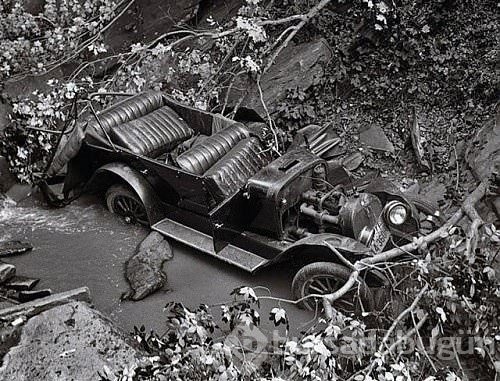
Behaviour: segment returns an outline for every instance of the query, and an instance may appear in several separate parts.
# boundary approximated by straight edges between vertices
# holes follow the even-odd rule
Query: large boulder
[[[114,326],[108,319],[85,303],[74,301],[48,310],[28,319],[21,327],[16,336],[17,340],[5,354],[0,371],[0,380],[99,380],[106,367],[111,373],[137,362],[140,356],[128,342],[126,336]]]
[[[261,87],[263,96],[261,101],[260,93],[257,84],[252,80],[248,79],[246,83],[243,79],[234,85],[229,95],[229,106],[235,106],[242,99],[241,106],[256,110],[261,116],[265,116],[265,111],[262,102],[262,99],[271,115],[276,111],[279,104],[286,98],[288,90],[297,88],[302,90],[306,90],[316,83],[324,75],[324,68],[332,58],[331,50],[326,41],[322,39],[315,42],[310,42],[297,45],[290,45],[281,52],[273,66],[261,77]]]
[[[138,300],[142,299],[166,285],[167,279],[167,275],[163,270],[163,266],[166,261],[170,260],[173,256],[170,244],[158,232],[151,232],[139,246],[136,254],[127,261],[125,275],[132,289],[122,297],[126,299]]]
[[[141,0],[140,2],[136,2],[129,8],[127,12],[117,20],[106,34],[105,41],[113,53],[129,50],[132,43],[138,42],[151,41],[163,33],[172,30],[175,25],[191,20],[197,14],[199,0],[168,1],[158,0]]]

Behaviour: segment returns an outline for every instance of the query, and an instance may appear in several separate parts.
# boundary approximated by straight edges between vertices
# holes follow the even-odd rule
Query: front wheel
[[[316,262],[305,266],[298,271],[293,280],[292,285],[292,291],[293,295],[296,300],[315,294],[324,295],[333,293],[342,287],[347,282],[352,272],[346,267],[335,263],[327,262]],[[333,303],[334,308],[347,315],[359,314],[366,311],[372,311],[374,307],[374,299],[371,291],[364,281],[361,279],[357,281],[355,286],[342,297]],[[303,307],[310,310],[314,310],[321,305],[321,300],[312,297],[303,300],[300,304]]]
[[[105,197],[107,206],[111,213],[121,216],[128,223],[138,223],[149,227],[149,222],[145,206],[136,193],[121,184],[111,186],[107,191]]]

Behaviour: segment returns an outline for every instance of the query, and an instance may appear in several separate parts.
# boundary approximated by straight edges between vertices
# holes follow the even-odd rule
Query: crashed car
[[[421,211],[426,215],[434,213],[425,204],[412,201],[381,179],[353,182],[340,167],[326,161],[321,156],[328,144],[323,141],[324,128],[309,128],[280,155],[269,150],[262,140],[266,132],[265,124],[255,120],[237,121],[182,105],[160,92],[146,92],[125,99],[104,110],[88,121],[78,123],[70,133],[65,133],[47,173],[47,178],[53,178],[65,170],[64,191],[66,201],[83,192],[101,192],[110,211],[130,222],[139,222],[168,237],[251,273],[273,265],[278,269],[288,265],[298,268],[291,287],[294,298],[301,299],[308,295],[331,293],[340,287],[350,275],[349,263],[410,240],[422,232]],[[337,307],[347,312],[372,309],[374,305],[371,289],[385,283],[383,275],[370,271],[353,291],[337,301]],[[307,297],[302,303],[305,308],[315,308],[316,300]]]

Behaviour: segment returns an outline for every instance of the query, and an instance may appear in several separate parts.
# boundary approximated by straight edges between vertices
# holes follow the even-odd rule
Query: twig
[[[279,54],[285,49],[296,34],[306,25],[309,20],[313,18],[327,5],[332,1],[330,0],[322,0],[315,6],[306,14],[296,18],[301,20],[294,28],[288,36],[280,46],[276,50],[270,58],[266,66],[263,71],[263,73],[267,72],[274,63]]]
[[[403,336],[397,340],[385,351],[383,353],[377,352],[379,355],[378,357],[382,358],[391,353],[392,353],[397,346],[415,334],[419,332],[419,330],[428,319],[428,314],[425,314],[423,318],[410,330]],[[363,374],[366,376],[370,375],[374,368],[376,364],[373,360],[369,365],[355,373],[346,381],[352,381],[356,379],[358,375]]]
[[[477,247],[478,236],[478,232],[479,228],[483,223],[482,219],[474,219],[467,230],[466,237],[466,257],[471,265],[474,261],[475,255],[475,251]]]
[[[437,372],[437,369],[435,365],[427,351],[424,344],[421,336],[419,330],[416,331],[418,340],[418,345],[419,343],[423,352],[430,364],[434,372]],[[412,320],[414,327],[416,327],[416,323],[414,313],[412,312],[411,314]]]
[[[117,21],[130,7],[136,0],[130,0],[128,4],[124,6],[124,8],[107,24],[97,33],[83,42],[77,50],[72,54],[50,68],[46,71],[40,74],[41,75],[47,74],[76,57],[82,52],[89,46],[93,43]],[[124,0],[118,4],[115,9],[117,9],[126,1]]]
[[[456,145],[455,144],[453,148],[454,152],[455,159],[456,165],[456,178],[455,191],[458,192],[459,186],[460,175],[460,171],[458,157],[456,147]]]
[[[278,136],[276,130],[274,129],[273,122],[266,104],[263,98],[263,94],[261,86],[261,77],[260,74],[257,78],[257,86],[259,93],[261,103],[266,113],[268,120],[268,124],[274,138],[274,145],[275,143],[274,151],[279,154],[280,154]]]
[[[410,306],[406,309],[400,313],[400,314],[395,320],[384,336],[378,350],[380,353],[392,333],[397,326],[405,316],[413,311],[416,307],[426,291],[428,290],[428,284],[426,284],[420,291]]]
[[[415,334],[424,324],[427,320],[429,315],[425,314],[421,320],[410,330],[403,336],[401,337],[390,346],[387,350],[382,353],[381,357],[383,357],[392,352],[393,352],[396,347],[403,342]]]
[[[453,349],[455,358],[460,369],[463,377],[465,378],[463,379],[468,379],[461,362],[458,354],[457,351],[454,338],[451,338],[451,342]]]

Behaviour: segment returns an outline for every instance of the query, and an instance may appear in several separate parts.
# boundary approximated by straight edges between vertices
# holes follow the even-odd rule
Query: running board
[[[226,245],[223,249],[218,252],[215,251],[212,237],[175,221],[165,218],[152,226],[152,229],[170,238],[215,257],[225,262],[240,268],[248,272],[253,273],[268,262],[268,260],[243,249],[230,244]]]

